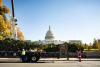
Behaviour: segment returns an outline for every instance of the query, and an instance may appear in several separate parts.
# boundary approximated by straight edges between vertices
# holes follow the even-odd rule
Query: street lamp
[[[66,44],[67,52],[67,60],[69,60],[69,53],[68,44]]]
[[[69,52],[68,47],[68,43],[65,43],[65,55],[67,56],[67,60],[69,60]]]
[[[12,20],[11,18],[12,24],[12,38],[16,40],[17,38],[17,26],[16,28],[17,24],[17,22],[16,24],[17,20],[15,16],[14,7],[14,0],[11,0],[12,10]]]

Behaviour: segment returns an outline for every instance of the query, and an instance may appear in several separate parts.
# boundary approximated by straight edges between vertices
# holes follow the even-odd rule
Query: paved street
[[[100,67],[100,61],[85,61],[81,62],[75,61],[56,61],[53,63],[0,63],[0,67]]]
[[[42,59],[44,58],[40,59],[41,60],[37,63],[20,63],[20,59],[16,58],[18,59],[12,58],[11,59],[5,58],[0,58],[0,62],[3,61],[3,63],[0,63],[0,67],[52,67],[50,66],[55,67],[100,67],[100,59],[96,60],[98,59],[83,59],[83,61],[82,62],[78,62],[77,58],[70,58],[70,61],[66,61],[66,58],[62,58],[57,60],[56,58],[52,58]],[[5,63],[7,62],[12,62],[10,63]],[[76,60],[75,61],[75,59],[76,59]],[[54,62],[54,60],[55,60],[55,61]],[[87,60],[88,60],[88,61],[87,62]],[[18,63],[15,63],[16,62]]]
[[[66,58],[59,58],[61,59],[53,58],[42,58],[37,62],[46,62],[44,63],[48,62],[61,61],[66,61],[68,59]],[[3,63],[7,62],[10,63],[8,62],[13,62],[11,63],[16,62],[21,62],[20,59],[21,58],[0,58],[0,63],[5,62]],[[84,58],[83,57],[82,62],[85,61],[100,61],[100,58],[96,58],[98,59],[94,58],[90,58],[86,59],[88,58]],[[78,61],[78,58],[69,58],[69,61]]]

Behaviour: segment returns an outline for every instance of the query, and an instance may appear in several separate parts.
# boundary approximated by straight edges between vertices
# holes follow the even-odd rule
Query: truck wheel
[[[31,62],[33,62],[33,63],[38,61],[38,57],[34,56],[31,57]]]

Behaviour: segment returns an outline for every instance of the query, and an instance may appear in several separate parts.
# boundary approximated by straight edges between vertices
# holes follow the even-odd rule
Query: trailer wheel
[[[31,62],[35,63],[36,62],[40,59],[36,56],[32,56],[31,58]]]

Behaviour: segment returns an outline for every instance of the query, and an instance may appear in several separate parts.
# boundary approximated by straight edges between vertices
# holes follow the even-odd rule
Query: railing
[[[16,57],[20,56],[20,52],[12,51],[0,51],[0,57],[13,57],[11,58]]]
[[[40,54],[42,58],[54,57],[59,58],[63,58],[67,57],[67,54],[66,56],[64,52],[41,52],[41,54]],[[13,58],[21,56],[21,51],[17,52],[19,51],[0,51],[0,57],[13,57],[11,58],[15,57]],[[83,54],[82,52],[82,57],[85,58],[100,58],[100,52],[84,52]],[[77,58],[77,53],[75,52],[69,52],[68,55],[69,58]],[[34,53],[34,52],[33,51],[33,53]]]

